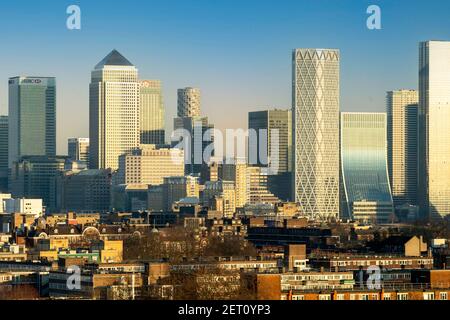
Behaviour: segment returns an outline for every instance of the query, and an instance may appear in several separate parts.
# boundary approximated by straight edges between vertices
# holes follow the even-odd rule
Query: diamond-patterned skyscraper
[[[294,195],[295,201],[300,203],[303,213],[312,217],[323,220],[338,218],[339,213],[339,68],[340,55],[339,50],[329,49],[294,49],[293,54],[293,118],[294,158]]]

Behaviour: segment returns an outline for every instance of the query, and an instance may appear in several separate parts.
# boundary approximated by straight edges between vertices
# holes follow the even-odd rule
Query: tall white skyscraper
[[[396,206],[400,206],[406,204],[417,204],[417,185],[418,167],[417,169],[418,151],[417,147],[418,139],[418,91],[414,90],[397,90],[388,92],[386,100],[387,104],[387,127],[388,149],[388,166],[393,199]]]
[[[309,216],[323,220],[327,219],[338,218],[339,212],[339,85],[340,55],[339,50],[329,49],[294,49],[293,54],[293,111],[294,167],[293,188],[295,201],[300,203],[302,212]]]
[[[450,215],[450,93],[450,41],[429,41],[420,43],[419,54],[419,178],[419,198],[422,217],[434,219]]]
[[[138,81],[138,69],[117,51],[114,50],[96,66],[91,75],[90,94],[90,159],[89,164],[92,169],[102,169],[111,168],[115,171],[118,167],[118,159],[120,155],[130,152],[135,148],[139,146],[140,138],[140,85]]]
[[[201,113],[200,102],[200,90],[197,88],[186,87],[188,88],[178,89],[178,118],[193,117],[199,117]]]

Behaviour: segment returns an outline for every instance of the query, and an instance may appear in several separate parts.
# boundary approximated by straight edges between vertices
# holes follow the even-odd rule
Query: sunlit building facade
[[[449,127],[450,121],[450,42],[442,41],[428,41],[420,43],[419,54],[419,178],[419,195],[421,214],[422,218],[438,219],[450,214],[450,131]]]
[[[202,194],[202,200],[203,204],[214,209],[222,212],[225,217],[232,217],[235,212],[236,208],[236,204],[235,199],[236,199],[235,190],[235,183],[232,181],[207,181],[205,184],[205,188]]]
[[[165,142],[165,113],[162,94],[161,81],[157,80],[142,80],[140,83],[140,144],[150,144],[163,145]]]
[[[188,87],[186,88],[178,89],[178,97],[177,114],[179,118],[192,117],[199,117],[201,114],[201,104],[200,97],[201,99],[200,90],[197,88]]]
[[[386,98],[387,106],[388,160],[388,169],[393,198],[395,206],[401,206],[406,204],[413,205],[418,205],[417,193],[418,181],[418,99],[418,91],[414,90],[398,90],[396,91],[389,91]]]
[[[249,112],[248,119],[248,126],[249,130],[254,130],[256,134],[256,143],[249,144],[249,158],[251,154],[256,159],[255,163],[250,163],[260,166],[270,166],[275,170],[274,174],[280,174],[291,171],[292,131],[292,114],[291,110],[285,110],[274,109],[270,110]],[[263,129],[264,134],[260,134]]]
[[[140,147],[127,154],[119,156],[118,183],[123,184],[137,184],[160,185],[163,183],[165,177],[180,176],[184,175],[184,154],[183,150],[177,149],[160,148],[153,145],[141,145]]]
[[[232,163],[224,163],[219,166],[219,176],[221,180],[229,181],[233,181],[235,184],[236,204],[236,208],[243,208],[247,204],[248,200],[249,188],[248,177],[247,170],[248,172],[248,167],[245,159],[237,159]]]
[[[139,100],[140,96],[140,85],[138,81],[138,69],[118,52],[114,50],[103,59],[91,73],[90,96],[90,159],[89,164],[91,169],[105,169],[110,168],[114,170],[118,169],[118,160],[119,156],[130,151],[139,146],[140,140]]]
[[[246,179],[247,183],[247,204],[274,204],[280,202],[280,200],[274,194],[270,192],[268,182],[268,177],[267,172],[262,167],[251,166],[247,168],[247,175]]]
[[[8,135],[9,137],[8,128],[8,116],[0,116],[0,192],[4,192],[8,191]]]
[[[292,193],[292,184],[291,180],[292,176],[292,110],[271,109],[269,110],[250,112],[248,116],[248,126],[250,133],[249,137],[248,150],[249,164],[265,167],[269,168],[268,187],[271,193],[284,200],[291,199]]]
[[[386,135],[387,123],[385,113],[354,113],[342,112],[341,117],[341,149],[342,181],[345,194],[345,203],[341,218],[373,223],[386,223],[392,219],[394,211],[387,167],[387,139]]]
[[[294,159],[293,193],[295,201],[300,203],[302,212],[311,217],[323,220],[338,218],[339,210],[339,86],[340,55],[339,50],[329,49],[295,49],[293,53],[293,110],[292,115],[293,119]]]

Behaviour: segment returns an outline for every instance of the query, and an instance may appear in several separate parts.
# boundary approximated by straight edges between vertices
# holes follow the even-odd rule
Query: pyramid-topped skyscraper
[[[118,168],[118,160],[119,156],[139,146],[139,102],[140,88],[138,80],[138,70],[132,63],[115,49],[97,64],[91,74],[90,93],[90,144],[90,168],[97,169],[111,168],[114,170]]]
[[[132,63],[116,50],[115,49],[109,53],[106,57],[95,66],[95,69],[101,69],[106,66],[134,66]]]

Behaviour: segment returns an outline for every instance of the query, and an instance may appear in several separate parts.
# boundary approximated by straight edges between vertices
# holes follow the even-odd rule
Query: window
[[[360,300],[369,300],[369,295],[367,294],[360,294]]]
[[[398,293],[397,296],[397,300],[408,300],[408,293]]]
[[[345,295],[343,294],[337,294],[336,296],[336,300],[345,300]]]
[[[446,292],[441,292],[440,295],[440,300],[448,300],[448,293]]]
[[[295,300],[305,300],[305,299],[304,295],[293,295],[292,299]]]
[[[435,300],[435,296],[434,292],[428,293],[426,292],[423,294],[424,300]]]
[[[319,295],[319,300],[331,300],[331,295],[329,294],[323,294]]]
[[[383,298],[383,300],[391,300],[391,294],[389,293],[384,293]]]

